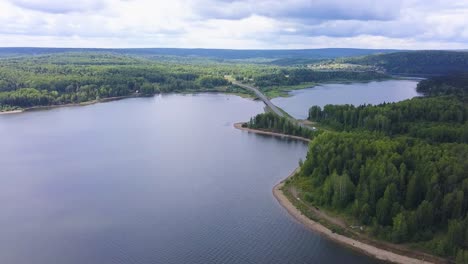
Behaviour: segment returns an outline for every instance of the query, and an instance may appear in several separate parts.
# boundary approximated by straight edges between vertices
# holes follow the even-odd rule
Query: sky
[[[164,47],[187,48],[271,49],[294,49],[342,47],[357,48],[436,49],[468,49],[468,0],[288,0],[0,0],[0,47],[59,47],[114,48]]]

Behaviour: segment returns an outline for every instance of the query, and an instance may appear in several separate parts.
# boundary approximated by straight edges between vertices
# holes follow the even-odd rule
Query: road
[[[256,88],[252,86],[244,84],[241,83],[236,81],[232,81],[232,84],[243,88],[251,91],[255,93],[259,99],[263,101],[274,113],[281,117],[286,117],[284,113],[275,106],[267,97]]]
[[[271,102],[259,89],[253,86],[245,84],[235,81],[231,81],[233,85],[239,86],[240,87],[251,91],[255,93],[260,100],[262,100],[265,104],[267,106],[276,114],[281,117],[284,117],[290,120],[301,127],[314,131],[317,130],[313,127],[310,127],[297,120],[293,118],[288,116]]]

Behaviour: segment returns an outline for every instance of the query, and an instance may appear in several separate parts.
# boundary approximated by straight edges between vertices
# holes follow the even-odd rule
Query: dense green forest
[[[339,133],[327,132],[319,136],[311,143],[307,157],[301,169],[301,177],[308,178],[308,184],[304,189],[307,200],[322,207],[338,210],[353,217],[357,222],[370,227],[371,233],[377,237],[398,243],[405,242],[424,242],[424,246],[439,255],[446,256],[453,256],[461,249],[466,249],[468,230],[468,220],[466,215],[468,203],[468,174],[468,144],[447,143],[434,145],[409,137],[401,137],[391,138],[366,132],[343,132]]]
[[[374,66],[381,70],[382,70],[391,74],[414,75],[441,75],[466,71],[468,68],[468,51],[409,51],[405,52],[400,52],[372,55],[362,57],[346,58],[336,60],[336,62],[340,62],[353,64]]]
[[[246,91],[230,86],[228,81],[224,78],[224,74],[229,73],[227,67],[198,67],[191,65],[164,63],[156,63],[137,58],[105,53],[71,53],[69,54],[62,54],[6,59],[0,60],[0,109],[24,108],[34,106],[42,106],[85,102],[104,98],[134,95],[151,95],[162,92],[201,91],[218,91],[238,93]]]
[[[379,238],[398,243],[414,243],[438,255],[456,258],[459,263],[466,263],[468,255],[468,102],[466,97],[462,95],[468,86],[465,74],[430,79],[421,83],[418,89],[428,96],[389,104],[355,106],[347,105],[327,105],[322,109],[314,105],[309,112],[309,119],[323,125],[327,125],[335,131],[325,132],[315,138],[312,142],[298,178],[306,200],[318,206],[340,212],[358,223],[367,226],[370,234]]]
[[[256,76],[254,79],[254,85],[261,87],[296,85],[306,82],[312,82],[316,83],[320,82],[341,81],[364,81],[389,79],[389,76],[384,74],[372,71],[359,72],[353,71],[315,71],[304,68],[286,68],[274,73]]]
[[[8,110],[38,106],[44,106],[86,102],[105,98],[135,95],[152,95],[156,93],[179,92],[222,92],[248,94],[246,90],[230,85],[225,76],[232,76],[241,81],[258,84],[265,91],[273,89],[270,85],[293,85],[311,81],[350,80],[364,80],[379,79],[382,75],[373,73],[320,72],[292,67],[282,67],[267,65],[228,63],[195,60],[188,63],[177,61],[157,61],[134,56],[102,52],[71,52],[34,56],[25,56],[0,59],[0,110]]]
[[[441,76],[435,77],[428,79],[423,80],[419,82],[417,87],[417,91],[426,95],[432,96],[441,95],[447,95],[466,96],[468,93],[468,73],[459,73],[445,76]]]
[[[374,54],[380,52],[393,52],[389,50],[368,50],[338,49],[279,51],[252,51],[180,49],[124,49],[120,50],[82,49],[46,49],[24,48],[3,48],[0,52],[0,83],[0,111],[37,106],[44,106],[86,102],[112,97],[136,95],[151,95],[156,93],[177,92],[224,92],[242,94],[249,94],[245,90],[231,85],[225,77],[230,76],[236,80],[255,85],[268,95],[273,96],[284,94],[284,88],[317,83],[343,81],[367,81],[391,78],[383,72],[412,74],[417,73],[431,74],[466,69],[468,64],[468,52],[430,51],[388,53],[363,57],[338,59],[332,62],[347,62],[339,67],[320,62],[315,68],[304,65],[288,66],[271,65],[272,60],[316,60],[356,55]],[[427,82],[443,82],[444,80],[421,81],[421,92]],[[253,63],[258,57],[263,59]],[[432,83],[426,87],[434,87]]]
[[[251,117],[250,121],[244,125],[249,128],[256,129],[265,130],[274,132],[279,133],[291,135],[312,139],[318,132],[313,131],[304,127],[298,125],[289,120],[288,118],[282,117],[270,112],[259,114],[252,118]]]
[[[458,74],[445,77],[436,77],[422,81],[418,85],[417,90],[427,95],[427,97],[415,98],[396,103],[386,103],[374,106],[368,105],[355,106],[351,105],[327,105],[322,109],[317,106],[310,107],[308,119],[325,124],[339,131],[365,130],[377,132],[387,135],[407,134],[413,137],[425,139],[431,142],[453,142],[468,143],[468,98],[464,95],[468,89],[468,74]]]
[[[422,98],[416,98],[396,103],[387,103],[374,106],[370,105],[355,106],[351,105],[327,105],[322,109],[317,106],[312,107],[309,112],[309,120],[318,122],[329,126],[336,130],[341,131],[367,130],[381,133],[387,135],[392,135],[407,134],[411,136],[428,140],[430,142],[455,142],[468,143],[468,102],[464,99],[453,96],[443,96],[445,97]]]

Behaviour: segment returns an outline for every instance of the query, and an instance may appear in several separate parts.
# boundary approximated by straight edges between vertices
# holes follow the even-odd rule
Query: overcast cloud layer
[[[445,1],[441,0],[290,0],[61,0],[0,0],[0,46],[91,47],[121,48],[126,47],[161,47],[268,49],[343,47],[368,48],[435,49],[468,49],[468,0]]]

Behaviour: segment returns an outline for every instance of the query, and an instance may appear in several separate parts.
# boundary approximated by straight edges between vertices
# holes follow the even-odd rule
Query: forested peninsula
[[[349,105],[326,105],[323,109],[317,106],[310,107],[308,119],[327,130],[315,137],[310,144],[306,160],[301,165],[297,174],[287,182],[284,190],[297,190],[299,198],[312,208],[318,208],[351,226],[360,228],[341,231],[402,245],[409,250],[416,249],[462,263],[468,263],[468,97],[468,74],[454,74],[421,81],[417,89],[427,96],[394,103],[355,106]]]

